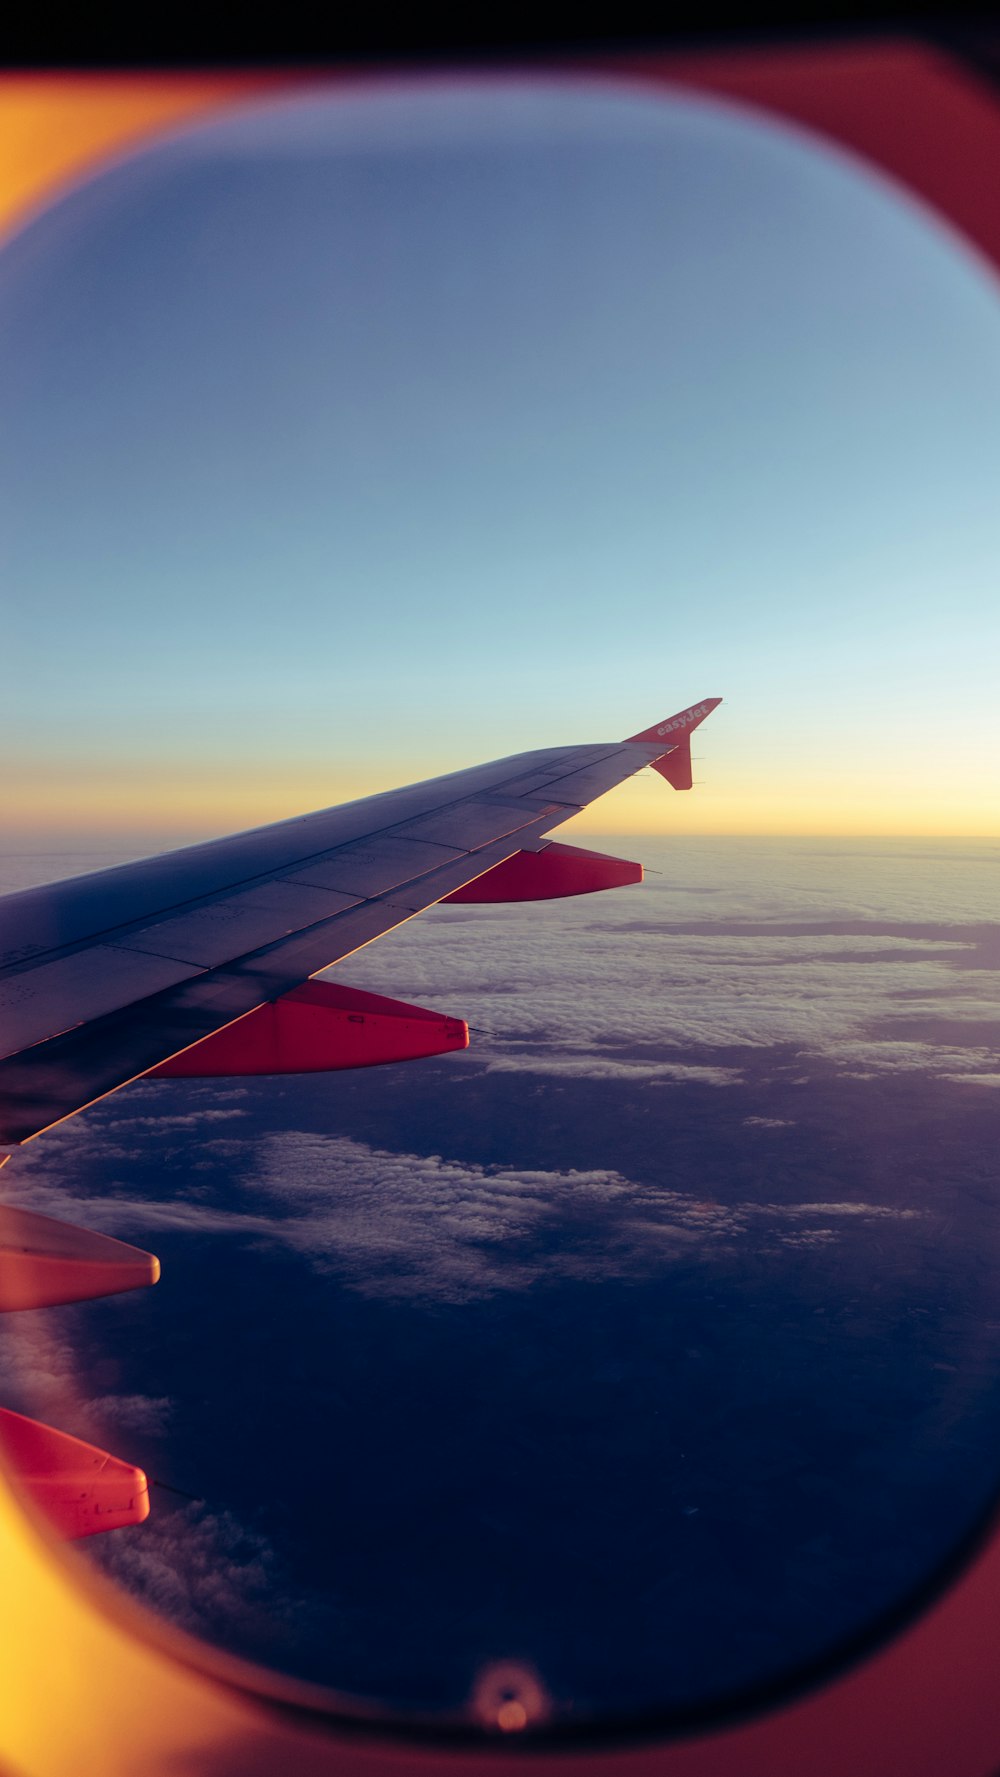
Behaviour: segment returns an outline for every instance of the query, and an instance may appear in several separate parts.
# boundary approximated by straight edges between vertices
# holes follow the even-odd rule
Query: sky
[[[3,817],[9,844],[36,851],[104,842],[136,852],[273,819],[529,747],[618,738],[707,695],[726,700],[697,736],[696,790],[682,802],[648,773],[572,823],[579,832],[995,834],[1000,512],[1000,312],[994,275],[916,203],[842,153],[727,104],[640,92],[624,81],[534,79],[383,85],[256,104],[178,134],[82,183],[0,249],[5,707]]]

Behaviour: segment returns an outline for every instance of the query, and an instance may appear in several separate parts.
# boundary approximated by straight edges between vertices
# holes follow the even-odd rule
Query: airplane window
[[[340,964],[329,978],[469,1020],[469,1051],[330,1075],[137,1081],[18,1151],[0,1175],[0,1199],[148,1247],[163,1263],[157,1289],[2,1317],[3,1404],[141,1465],[152,1482],[149,1520],[75,1545],[138,1602],[204,1641],[325,1689],[364,1716],[505,1732],[680,1721],[798,1680],[891,1624],[981,1527],[1000,1485],[997,1146],[1000,930],[995,806],[1000,320],[991,278],[920,206],[842,154],[739,109],[614,81],[511,77],[318,89],[240,109],[125,158],[64,197],[0,252],[11,622],[4,700],[22,771],[6,794],[5,892],[532,748],[619,738],[709,692],[726,701],[697,738],[694,789],[682,797],[648,772],[553,836],[644,861],[644,885],[549,902],[439,907]]]

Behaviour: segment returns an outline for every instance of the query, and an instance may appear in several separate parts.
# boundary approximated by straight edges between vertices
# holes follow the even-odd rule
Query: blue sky
[[[157,146],[74,191],[0,252],[8,746],[13,760],[7,815],[14,837],[224,831],[527,746],[615,737],[706,694],[727,700],[702,734],[702,786],[678,804],[646,780],[593,811],[585,826],[719,831],[995,831],[1000,314],[992,275],[924,211],[846,157],[735,108],[635,91],[624,83],[531,80],[325,92],[254,106]]]

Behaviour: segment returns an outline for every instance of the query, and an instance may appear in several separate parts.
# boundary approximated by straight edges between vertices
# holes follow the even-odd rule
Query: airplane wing
[[[722,700],[709,698],[621,742],[550,749],[521,754],[316,813],[116,868],[7,896],[0,903],[0,1148],[14,1146],[150,1070],[199,1072],[197,1061],[171,1061],[215,1034],[270,1007],[303,1018],[321,1009],[302,1001],[302,983],[422,910],[479,884],[465,899],[534,898],[602,886],[622,878],[594,868],[595,855],[546,844],[550,830],[650,763],[677,788],[691,787],[690,734]],[[280,1034],[274,1021],[265,1042]],[[496,891],[484,880],[495,871]]]

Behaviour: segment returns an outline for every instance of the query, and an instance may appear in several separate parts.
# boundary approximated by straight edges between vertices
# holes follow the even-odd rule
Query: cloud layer
[[[911,880],[920,859],[887,858],[883,887],[813,858],[775,883],[776,853],[762,850],[752,870],[717,881],[706,853],[687,881],[539,909],[441,910],[349,960],[343,979],[471,1018],[470,1051],[408,1066],[306,1079],[136,1083],[20,1151],[0,1176],[6,1199],[153,1247],[165,1262],[159,1290],[0,1322],[10,1401],[207,1495],[180,1505],[156,1488],[150,1524],[87,1550],[138,1597],[199,1634],[368,1694],[461,1693],[471,1636],[486,1658],[509,1652],[513,1626],[549,1676],[581,1629],[582,1660],[565,1693],[643,1681],[661,1699],[659,1648],[670,1635],[679,1692],[784,1659],[888,1600],[948,1539],[938,1494],[981,1500],[993,1469],[990,1403],[995,1256],[998,928],[979,915],[993,865],[970,862],[977,885]],[[577,1576],[584,1546],[597,1630],[650,1593],[622,1671],[586,1668],[585,1616],[555,1559],[567,1510],[566,1572]],[[535,1583],[513,1611],[507,1568],[495,1594],[497,1533],[553,1567],[553,1594],[540,1603]],[[430,1645],[426,1600],[442,1595]]]
[[[713,1067],[712,1049],[728,1052],[719,1062],[732,1069],[731,1051],[793,1044],[805,1054],[872,1070],[931,1069],[945,1075],[990,1072],[1000,1054],[1000,929],[996,925],[997,849],[983,845],[980,874],[950,864],[931,848],[919,855],[838,852],[823,857],[702,843],[663,848],[660,856],[681,884],[652,876],[640,887],[555,903],[478,909],[439,909],[349,960],[338,973],[368,988],[400,994],[466,1017],[474,1028],[473,1053],[495,1066],[532,1072],[577,1071],[607,1078],[614,1068],[690,1066]],[[967,1031],[997,1033],[968,1048]],[[656,842],[643,841],[642,851],[657,853]]]
[[[225,1162],[239,1165],[241,1207],[226,1208],[206,1198],[197,1184],[181,1197],[155,1198],[117,1193],[103,1201],[89,1202],[60,1180],[58,1158],[51,1152],[35,1183],[32,1168],[18,1174],[18,1202],[46,1213],[151,1238],[159,1232],[218,1236],[285,1247],[364,1295],[457,1303],[564,1278],[597,1283],[615,1278],[650,1276],[669,1266],[671,1254],[706,1258],[745,1242],[758,1254],[818,1236],[816,1218],[824,1220],[823,1238],[836,1239],[843,1217],[896,1220],[922,1213],[912,1207],[855,1201],[774,1203],[751,1198],[720,1201],[660,1182],[638,1181],[608,1169],[525,1170],[380,1148],[349,1137],[287,1130],[226,1147]],[[125,1424],[167,1419],[170,1402],[130,1398],[104,1410]],[[189,1118],[140,1116],[118,1121],[118,1158],[129,1131],[139,1145],[154,1123],[163,1139]],[[752,1131],[792,1128],[784,1119],[748,1119]],[[57,1367],[49,1353],[39,1393],[44,1394]],[[64,1162],[80,1159],[80,1140],[66,1141]],[[640,1082],[657,1078],[637,1069]],[[699,1085],[703,1070],[691,1069]]]

